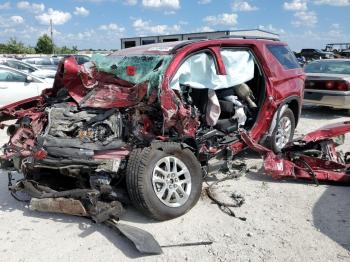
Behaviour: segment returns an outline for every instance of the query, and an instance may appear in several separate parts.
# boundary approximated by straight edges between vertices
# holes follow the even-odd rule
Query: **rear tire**
[[[165,142],[167,143],[157,143],[149,147],[141,149],[136,149],[131,152],[128,162],[126,178],[127,190],[134,206],[150,217],[161,221],[176,218],[188,212],[197,202],[200,196],[202,188],[202,172],[200,164],[190,149],[182,147],[179,143]]]
[[[287,108],[283,113],[280,118],[278,123],[276,123],[276,126],[271,136],[269,141],[270,141],[269,146],[275,153],[279,153],[286,144],[292,140],[294,135],[295,129],[295,120],[294,113],[290,110],[292,109]]]

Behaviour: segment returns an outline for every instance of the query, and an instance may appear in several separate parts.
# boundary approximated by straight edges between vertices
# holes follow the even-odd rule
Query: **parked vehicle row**
[[[303,57],[307,60],[312,60],[325,59],[329,59],[334,58],[334,54],[332,52],[328,52],[317,49],[302,49],[299,55]]]
[[[0,106],[3,106],[19,100],[28,98],[40,95],[42,91],[47,88],[51,88],[56,74],[58,64],[61,59],[68,56],[60,57],[36,57],[26,58],[21,60],[12,58],[0,58]],[[89,61],[91,57],[80,55],[74,55],[75,58],[78,64],[82,64]]]
[[[53,84],[54,78],[47,78],[43,79],[16,69],[6,66],[0,65],[0,107],[1,107],[19,100],[26,99],[31,97],[40,95],[44,89],[51,88]]]
[[[56,69],[47,69],[39,68],[23,61],[11,58],[0,58],[0,64],[3,65],[19,70],[40,78],[54,78],[56,73]]]

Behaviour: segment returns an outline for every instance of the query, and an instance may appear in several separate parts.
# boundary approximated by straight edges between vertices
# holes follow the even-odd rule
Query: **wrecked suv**
[[[304,74],[294,55],[285,44],[278,41],[250,39],[223,39],[200,41],[184,41],[149,45],[121,50],[109,56],[96,56],[89,62],[79,66],[73,57],[65,58],[59,65],[53,87],[44,91],[41,96],[32,98],[0,108],[0,119],[11,139],[3,147],[2,162],[4,166],[13,166],[25,175],[20,186],[29,188],[33,195],[57,196],[56,192],[67,190],[58,195],[73,198],[79,190],[87,195],[78,197],[82,204],[80,213],[98,214],[97,210],[115,210],[116,202],[127,202],[127,198],[140,210],[159,221],[179,217],[193,207],[200,197],[203,176],[227,166],[237,153],[247,147],[241,138],[241,130],[247,131],[252,139],[268,146],[277,153],[291,140],[300,115],[304,82]],[[103,209],[104,204],[113,201],[113,205]],[[17,120],[9,124],[6,120]],[[95,198],[91,200],[92,191]],[[111,211],[107,216],[115,214]]]

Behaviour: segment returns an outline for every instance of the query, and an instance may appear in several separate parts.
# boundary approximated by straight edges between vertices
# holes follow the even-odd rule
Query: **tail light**
[[[315,80],[307,80],[305,84],[305,88],[308,89],[330,90],[337,91],[350,91],[350,82],[349,82],[345,80],[331,80],[327,81]]]

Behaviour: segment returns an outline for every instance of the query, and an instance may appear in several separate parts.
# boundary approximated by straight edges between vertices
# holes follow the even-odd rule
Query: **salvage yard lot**
[[[129,207],[122,222],[142,228],[154,235],[161,245],[167,245],[205,241],[213,241],[213,245],[163,248],[164,255],[141,257],[125,239],[103,225],[95,225],[87,219],[54,214],[47,214],[30,211],[21,203],[12,198],[7,190],[7,176],[5,172],[0,171],[0,261],[125,261],[129,260],[146,261],[198,261],[199,257],[201,261],[350,261],[350,196],[348,187],[323,184],[317,187],[313,184],[302,181],[277,181],[263,175],[260,169],[261,161],[258,155],[244,154],[251,172],[237,180],[226,181],[218,186],[218,196],[223,197],[234,191],[244,195],[246,202],[242,207],[234,209],[238,217],[247,217],[245,222],[225,214],[203,194],[201,199],[191,211],[182,217],[167,222],[158,222],[151,220]],[[297,129],[297,135],[303,134],[324,125],[350,119],[343,111],[334,111],[322,108],[309,107],[305,109]],[[6,134],[2,131],[0,135],[0,144],[7,142]],[[350,148],[350,137],[347,137],[345,147]]]

